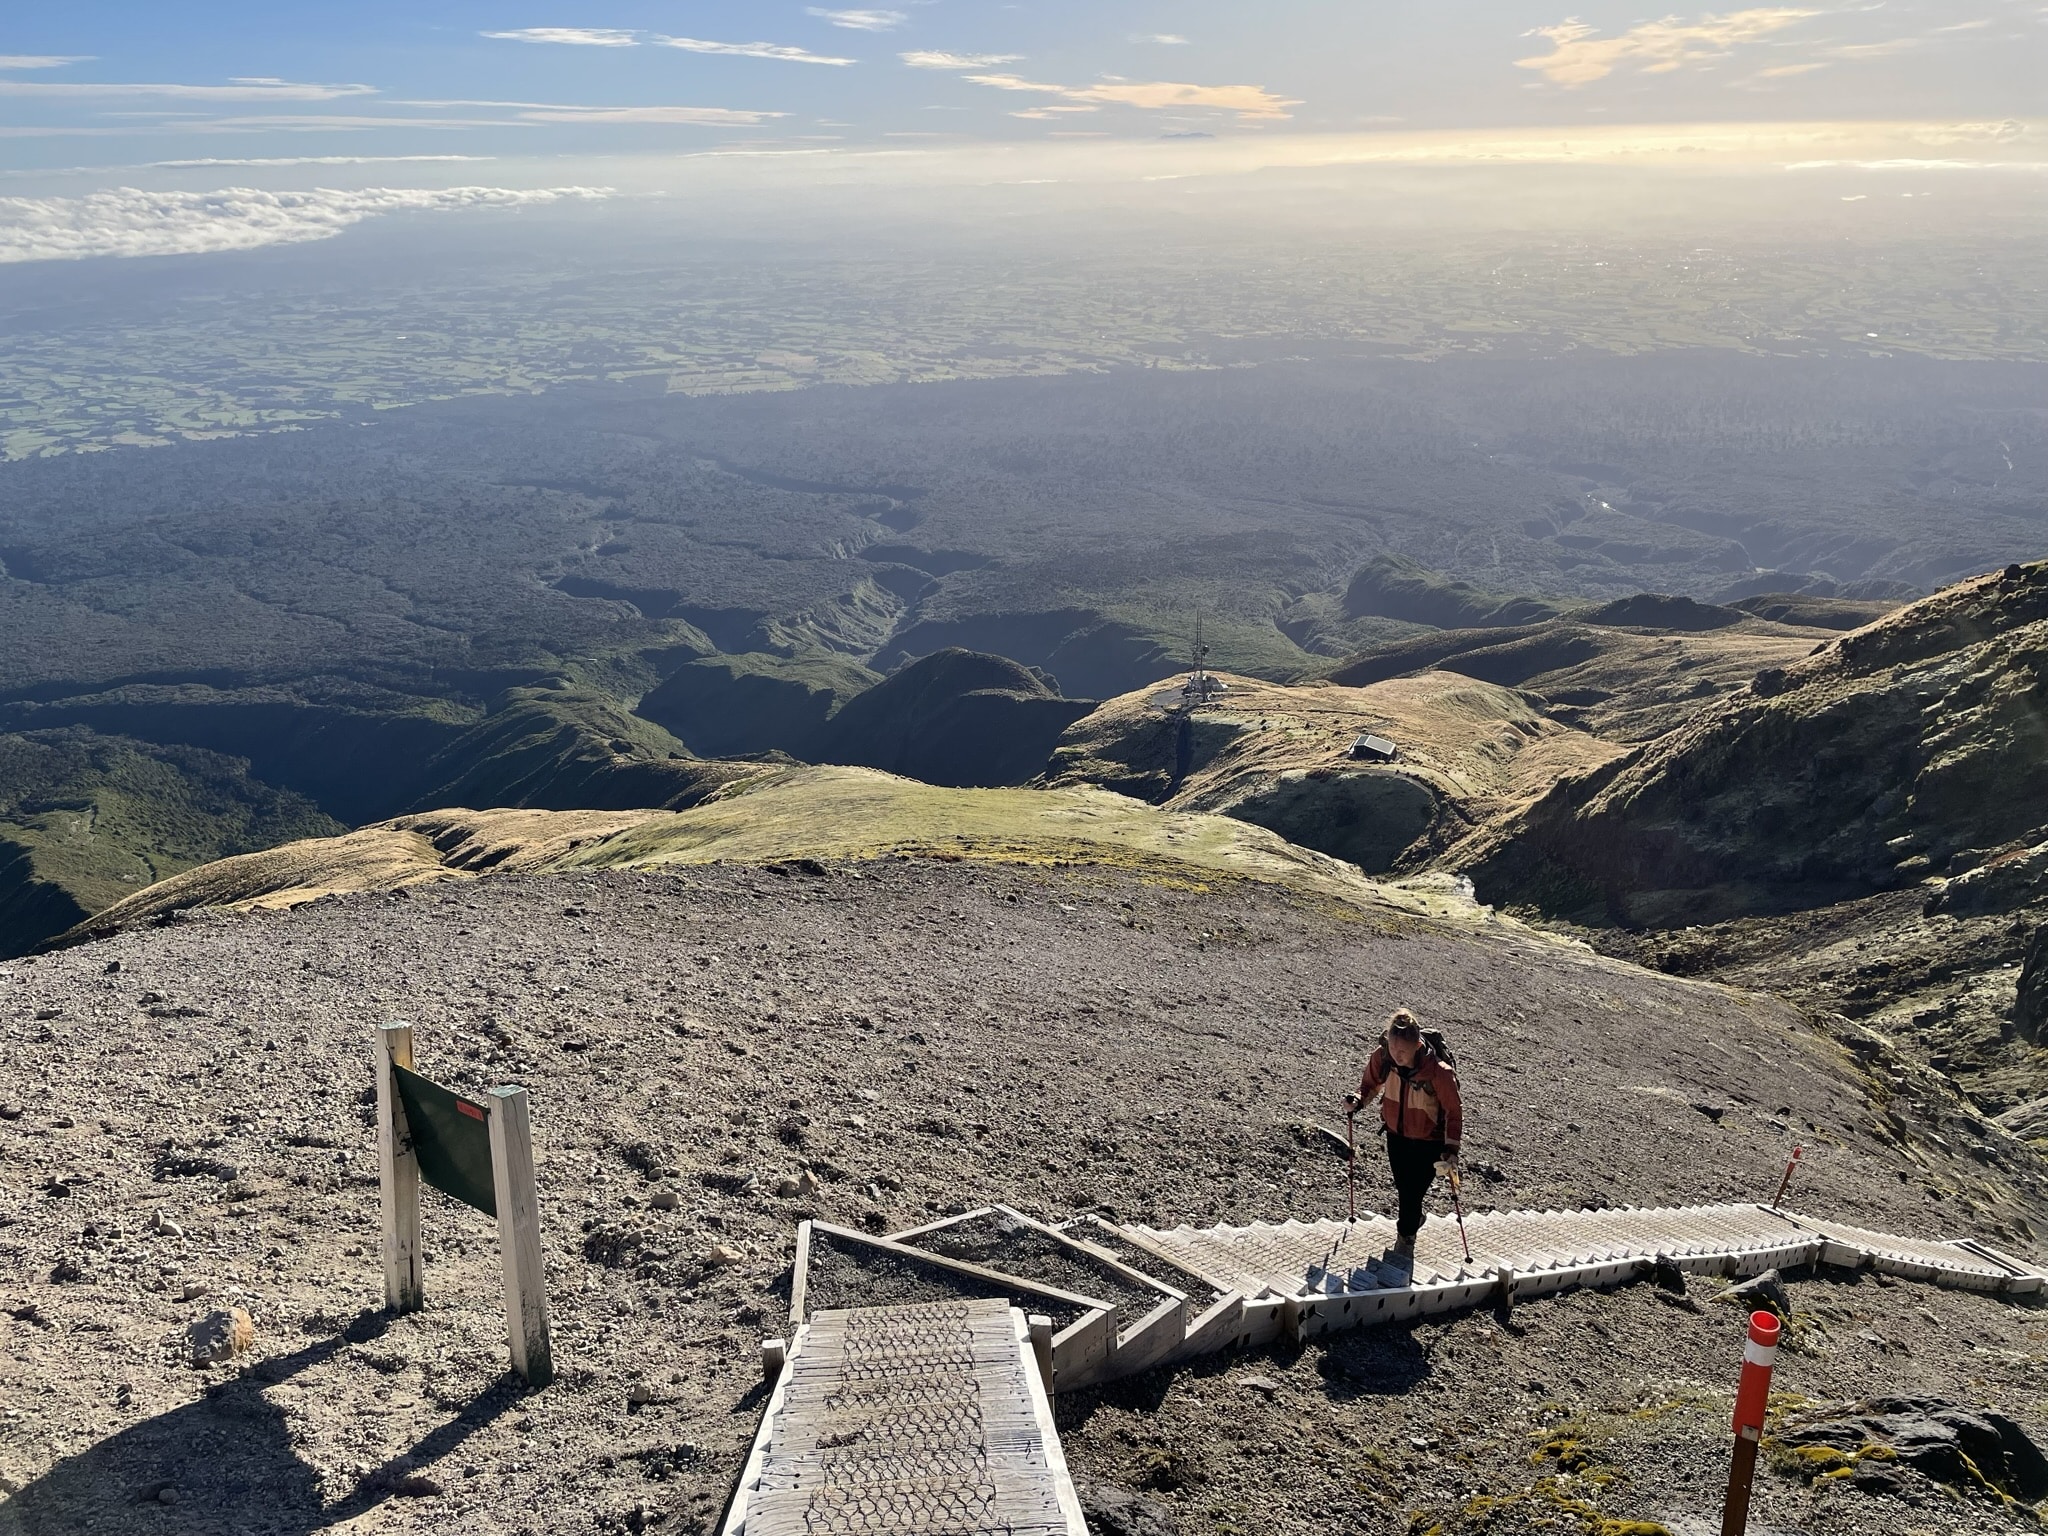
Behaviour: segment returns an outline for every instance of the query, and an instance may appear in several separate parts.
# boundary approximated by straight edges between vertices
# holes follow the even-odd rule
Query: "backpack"
[[[1440,1031],[1424,1030],[1420,1033],[1422,1041],[1442,1064],[1455,1072],[1458,1064],[1456,1057]]]

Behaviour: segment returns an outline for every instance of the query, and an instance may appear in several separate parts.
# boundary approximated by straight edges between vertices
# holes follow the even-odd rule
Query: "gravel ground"
[[[1004,1274],[1109,1303],[1116,1314],[1118,1329],[1127,1329],[1166,1299],[1161,1293],[1120,1276],[1106,1264],[1092,1262],[1044,1234],[995,1213],[963,1221],[913,1240],[915,1245],[964,1262],[996,1269]]]
[[[1764,1198],[1795,1139],[1817,1145],[1794,1205],[1914,1234],[1973,1232],[2024,1250],[2044,1212],[2041,1159],[2024,1145],[1945,1118],[1935,1131],[1785,1006],[1516,937],[1361,921],[1246,884],[1180,889],[1109,872],[896,861],[803,876],[721,866],[675,875],[512,877],[319,903],[289,914],[202,918],[0,968],[0,1534],[699,1531],[714,1522],[763,1405],[754,1346],[781,1327],[796,1220],[807,1214],[891,1231],[996,1199],[1043,1218],[1087,1209],[1162,1225],[1339,1213],[1342,1167],[1295,1132],[1353,1084],[1376,1019],[1405,1002],[1448,1031],[1465,1061],[1473,1189],[1501,1207]],[[1635,1289],[1365,1335],[1061,1400],[1075,1465],[1110,1488],[1141,1491],[1180,1532],[1324,1533],[1581,1527],[1560,1503],[1456,1514],[1458,1495],[1533,1486],[1531,1431],[1585,1421],[1573,1500],[1680,1528],[1710,1507],[1740,1329],[1731,1308],[1689,1312]],[[368,1092],[373,1024],[397,1016],[416,1024],[419,1068],[459,1089],[517,1080],[531,1086],[560,1383],[531,1395],[506,1382],[492,1224],[429,1196],[426,1312],[382,1317]],[[1905,1387],[1999,1405],[2043,1437],[2042,1314],[1979,1297],[1871,1282],[1801,1284],[1816,1350],[1789,1358],[1780,1383],[1821,1398]],[[1772,1477],[1758,1513],[1785,1531],[1963,1531],[2004,1515]],[[256,1344],[232,1364],[193,1368],[184,1328],[230,1302],[254,1318]],[[815,1199],[769,1193],[805,1166],[824,1182]]]
[[[961,1299],[994,1299],[1013,1295],[1003,1283],[992,1281],[983,1284],[964,1276],[949,1276],[936,1266],[923,1265],[867,1249],[852,1248],[814,1230],[807,1274],[807,1314],[847,1307],[902,1306]],[[1050,1317],[1057,1329],[1063,1329],[1087,1314],[1079,1304],[1063,1306],[1046,1298],[1035,1298],[1027,1310]],[[1015,1274],[1014,1279],[1033,1279],[1029,1275]]]
[[[1731,1440],[1729,1422],[1748,1313],[1712,1299],[1719,1284],[1693,1280],[1687,1305],[1646,1285],[1530,1303],[1505,1320],[1491,1312],[1335,1336],[1298,1350],[1212,1360],[1059,1398],[1055,1414],[1076,1479],[1134,1491],[1153,1502],[1171,1531],[1266,1533],[1556,1531],[1588,1536],[1649,1536],[1621,1522],[1654,1521],[1683,1536],[1717,1534]],[[1793,1332],[1775,1373],[1774,1414],[1856,1400],[1875,1390],[1998,1405],[2048,1443],[2043,1361],[2048,1355],[2048,1311],[1876,1277],[1792,1275]],[[1760,1472],[1750,1528],[1754,1536],[1960,1536],[1966,1532],[2040,1529],[2037,1515],[1911,1477],[1904,1496],[1874,1497],[1839,1481]]]

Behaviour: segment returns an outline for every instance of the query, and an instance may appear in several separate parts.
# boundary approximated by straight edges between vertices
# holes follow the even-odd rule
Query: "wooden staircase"
[[[1050,1415],[1049,1396],[1210,1354],[1492,1303],[1506,1305],[1575,1287],[1616,1285],[1668,1270],[1732,1277],[1809,1264],[1869,1269],[1946,1286],[2023,1296],[2048,1288],[2044,1271],[1976,1241],[1907,1238],[1748,1203],[1671,1208],[1477,1213],[1465,1222],[1470,1258],[1453,1221],[1434,1217],[1423,1226],[1412,1262],[1392,1262],[1393,1225],[1383,1217],[1160,1229],[1083,1217],[1053,1226],[996,1204],[882,1238],[816,1221],[800,1225],[788,1337],[763,1344],[775,1387],[721,1536],[784,1536],[845,1530],[919,1532],[934,1536],[1087,1536]],[[911,1274],[934,1298],[913,1305],[812,1307],[812,1255],[825,1244],[842,1260],[867,1256],[900,1288]]]

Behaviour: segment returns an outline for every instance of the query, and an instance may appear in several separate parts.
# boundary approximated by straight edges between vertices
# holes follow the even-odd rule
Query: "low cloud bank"
[[[389,213],[512,207],[609,196],[607,189],[575,187],[524,190],[486,187],[279,191],[231,188],[206,193],[119,188],[75,198],[0,198],[0,263],[217,253],[330,238],[366,219]]]

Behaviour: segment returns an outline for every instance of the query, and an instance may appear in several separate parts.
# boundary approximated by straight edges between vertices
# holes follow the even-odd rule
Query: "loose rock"
[[[1100,1536],[1176,1536],[1179,1528],[1170,1505],[1129,1490],[1106,1484],[1084,1483],[1077,1486],[1077,1493],[1090,1530]]]
[[[185,1336],[193,1365],[203,1367],[227,1362],[251,1347],[256,1336],[253,1321],[246,1309],[237,1306],[222,1310],[216,1310],[189,1326]]]
[[[1722,1299],[1752,1307],[1769,1306],[1781,1319],[1790,1317],[1791,1309],[1790,1299],[1778,1271],[1770,1270],[1732,1287],[1725,1292]]]

